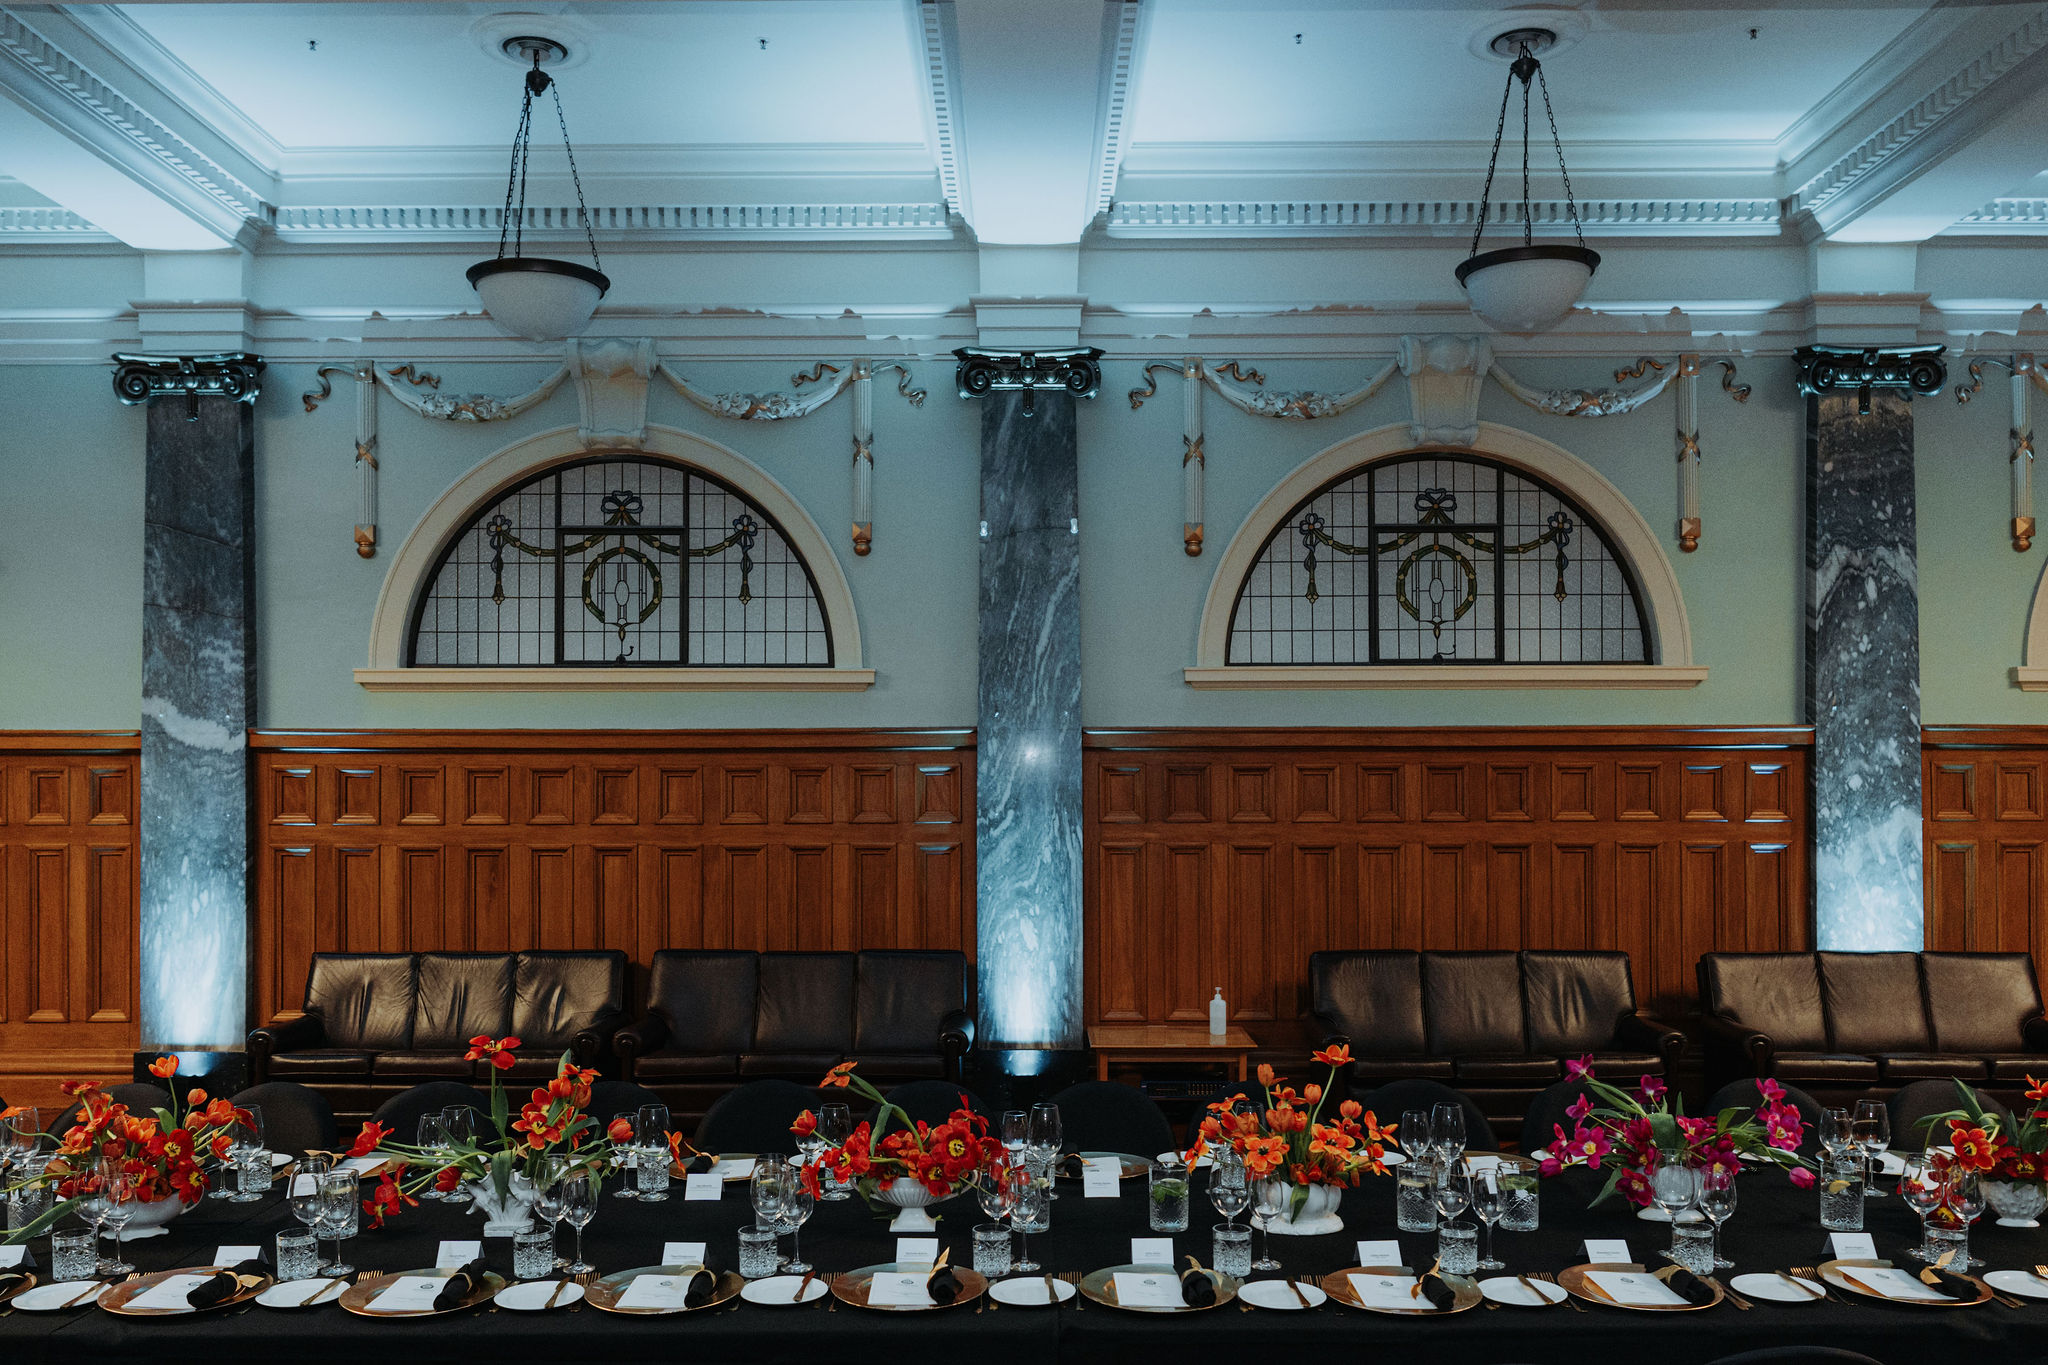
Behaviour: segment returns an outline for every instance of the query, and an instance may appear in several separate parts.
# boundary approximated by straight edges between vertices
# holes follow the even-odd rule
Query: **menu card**
[[[340,1169],[354,1171],[360,1175],[378,1170],[386,1164],[383,1158],[366,1156],[346,1158],[341,1164]]]
[[[723,1180],[744,1178],[750,1176],[756,1164],[756,1159],[751,1157],[743,1158],[721,1158],[715,1162],[712,1170],[709,1174]]]
[[[1083,1193],[1085,1198],[1118,1198],[1121,1164],[1117,1158],[1081,1157]]]
[[[436,1276],[403,1275],[378,1294],[367,1306],[370,1312],[387,1313],[402,1313],[432,1311],[435,1301],[447,1281],[442,1277]]]
[[[1935,1302],[1951,1300],[1953,1296],[1926,1284],[1907,1271],[1896,1268],[1853,1267],[1843,1266],[1837,1268],[1840,1274],[1871,1291],[1888,1298]]]
[[[222,1245],[216,1248],[216,1255],[212,1264],[225,1267],[235,1267],[246,1261],[258,1259],[262,1253],[262,1247],[255,1245]]]
[[[1411,1275],[1381,1274],[1365,1274],[1353,1272],[1347,1279],[1361,1303],[1370,1307],[1428,1311],[1438,1311],[1420,1292],[1419,1281]]]
[[[684,1201],[719,1201],[723,1192],[723,1183],[717,1172],[707,1173],[691,1173],[685,1177]]]
[[[1184,1306],[1182,1287],[1178,1276],[1170,1273],[1158,1274],[1119,1271],[1113,1277],[1116,1299],[1119,1305],[1126,1307],[1156,1307],[1179,1308]]]
[[[1830,1235],[1836,1259],[1851,1260],[1879,1260],[1872,1234],[1865,1232],[1838,1232]]]
[[[1639,1306],[1686,1306],[1687,1300],[1648,1272],[1589,1271],[1586,1278],[1618,1303]]]
[[[436,1269],[457,1270],[462,1269],[482,1254],[482,1245],[480,1241],[444,1240],[439,1243],[435,1264]]]
[[[1361,1240],[1355,1244],[1359,1265],[1369,1267],[1385,1267],[1406,1265],[1398,1240]]]
[[[895,1260],[898,1264],[913,1265],[932,1265],[936,1263],[940,1248],[939,1238],[909,1238],[897,1238]]]
[[[704,1264],[706,1249],[706,1242],[664,1242],[660,1262],[665,1265],[688,1266],[700,1266]]]
[[[1175,1257],[1173,1238],[1169,1237],[1155,1237],[1133,1238],[1131,1244],[1131,1263],[1135,1265],[1174,1265]]]
[[[166,1309],[182,1310],[189,1309],[188,1296],[193,1290],[206,1283],[212,1276],[204,1274],[179,1274],[168,1277],[130,1301],[130,1308],[159,1310]]]
[[[927,1290],[927,1275],[922,1272],[880,1272],[873,1276],[869,1286],[868,1303],[872,1306],[901,1306],[932,1307],[934,1303]]]
[[[621,1309],[676,1309],[684,1307],[690,1276],[643,1274],[633,1279],[615,1305]]]
[[[1625,1239],[1589,1239],[1585,1240],[1584,1245],[1588,1261],[1593,1264],[1625,1265],[1634,1263]]]

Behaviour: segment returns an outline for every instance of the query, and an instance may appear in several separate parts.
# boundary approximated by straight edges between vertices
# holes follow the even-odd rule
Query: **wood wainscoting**
[[[2038,961],[2048,954],[2048,907],[2043,907],[2048,873],[2048,727],[1927,727],[1922,734],[1926,947],[1937,951],[2031,951]]]
[[[1318,948],[1617,948],[1630,952],[1639,999],[1675,1020],[1694,1010],[1696,958],[1710,950],[1807,949],[1811,940],[1807,771],[1810,729],[1562,728],[1543,729],[1090,731],[1085,740],[1087,1018],[1092,1022],[1200,1021],[1216,984],[1256,1035],[1284,1036],[1308,1010],[1307,955]]]
[[[137,918],[139,879],[137,800],[140,737],[135,733],[36,732],[0,732],[0,942],[0,1094],[9,1104],[61,1105],[59,1081],[73,1078],[127,1081],[138,1041]]]
[[[974,740],[972,731],[417,731],[251,735],[259,830],[253,1009],[258,1021],[300,1009],[310,955],[316,951],[623,949],[636,967],[628,1010],[639,1009],[646,965],[660,947],[763,949],[949,948],[974,953]]]

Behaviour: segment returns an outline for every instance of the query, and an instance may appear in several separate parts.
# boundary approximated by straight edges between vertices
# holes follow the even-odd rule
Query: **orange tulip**
[[[161,1079],[167,1079],[176,1074],[179,1067],[178,1059],[173,1055],[166,1054],[158,1058],[149,1065],[149,1070],[151,1074]]]

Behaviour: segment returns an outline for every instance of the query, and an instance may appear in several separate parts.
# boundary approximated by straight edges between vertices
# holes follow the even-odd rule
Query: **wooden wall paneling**
[[[1927,946],[1956,951],[2030,951],[2038,957],[2048,952],[2048,905],[2044,905],[2044,847],[2048,847],[2048,808],[2044,808],[2044,775],[2048,775],[2048,727],[1930,727],[1923,732],[1924,849]]]
[[[401,731],[336,735],[251,734],[262,834],[254,925],[258,1017],[296,1012],[312,951],[623,949],[634,964],[636,993],[653,952],[665,947],[737,947],[761,950],[943,947],[973,952],[973,734],[955,731],[547,732]]]

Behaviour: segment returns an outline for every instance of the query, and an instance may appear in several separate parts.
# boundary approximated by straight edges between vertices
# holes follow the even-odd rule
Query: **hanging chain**
[[[560,128],[578,202],[578,221],[584,229],[595,267],[602,274],[602,268],[573,152],[573,147],[567,132],[558,83],[554,88],[555,104]]]
[[[1511,70],[1511,79],[1515,73],[1521,73],[1524,92],[1522,143],[1522,209],[1524,241],[1525,247],[1533,243],[1533,217],[1530,190],[1529,152],[1530,84],[1527,73],[1522,68],[1522,62],[1527,61],[1540,75],[1540,68],[1526,44],[1520,45],[1518,61]]]
[[[1537,76],[1567,198],[1568,218],[1572,225],[1578,246],[1583,250],[1585,246],[1581,224],[1576,212],[1575,201],[1547,89],[1547,81],[1542,77],[1540,64],[1537,69]],[[1525,157],[1526,153],[1526,120],[1525,116]]]
[[[512,147],[505,203],[501,216],[501,227],[498,256],[504,259],[508,235],[513,235],[513,255],[519,255],[523,234],[523,222],[525,206],[525,162],[530,136],[531,101],[534,94],[530,75],[523,93],[519,123]],[[515,188],[517,192],[517,218],[513,217]],[[534,63],[534,75],[540,75],[538,57]]]
[[[1487,218],[1491,186],[1494,181],[1498,156],[1504,133],[1505,117],[1515,78],[1511,71],[1504,90],[1490,157],[1469,255],[1477,256],[1480,241]]]

